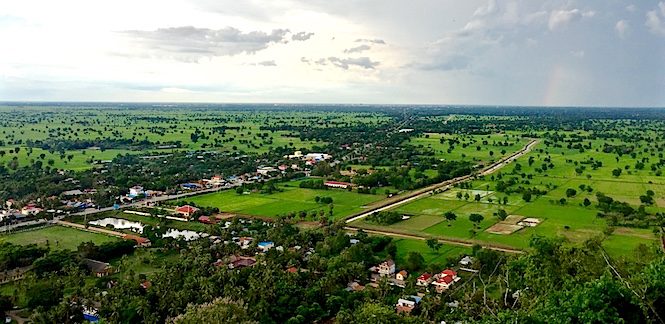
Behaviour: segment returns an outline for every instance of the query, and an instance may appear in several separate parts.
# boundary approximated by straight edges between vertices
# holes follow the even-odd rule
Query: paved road
[[[215,192],[228,189],[234,188],[242,184],[234,184],[225,186],[200,190],[173,195],[165,195],[153,197],[141,200],[133,203],[121,205],[120,206],[121,209],[130,207],[145,206],[149,203],[153,203],[170,200],[174,200],[186,197]],[[110,211],[115,209],[112,207],[99,208],[101,209],[94,208],[90,208],[83,211],[71,214],[72,215],[87,215]]]
[[[235,183],[230,185],[190,192],[173,195],[165,195],[146,199],[129,204],[120,205],[120,209],[131,207],[144,206],[149,203],[159,202],[169,200],[173,200],[191,196],[214,192],[222,190],[231,189],[241,185],[241,183]],[[60,220],[67,216],[58,216],[53,220],[37,219],[10,225],[0,226],[0,233],[17,230],[24,226],[27,226],[46,223],[56,224]],[[98,208],[91,208],[75,213],[69,215],[88,215],[110,211],[115,209],[112,207]]]
[[[441,190],[445,191],[458,184],[472,179],[476,176],[484,176],[493,173],[517,159],[528,153],[538,142],[538,140],[534,139],[529,141],[529,143],[520,150],[515,152],[508,156],[488,166],[475,175],[468,175],[445,181],[411,193],[391,200],[386,200],[386,203],[378,205],[357,215],[347,219],[345,223],[351,223],[366,217],[376,212],[387,210],[430,195],[436,190]]]

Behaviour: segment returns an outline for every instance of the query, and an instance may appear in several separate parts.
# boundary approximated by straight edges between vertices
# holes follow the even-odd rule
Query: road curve
[[[459,177],[436,184],[427,187],[413,192],[403,196],[387,201],[387,203],[378,205],[357,215],[347,218],[346,223],[348,224],[366,217],[376,212],[384,211],[430,195],[436,190],[447,190],[451,187],[458,184],[472,179],[477,176],[484,176],[493,173],[517,159],[530,152],[534,146],[538,143],[538,139],[531,139],[523,148],[500,160],[486,167],[476,174],[467,175]]]

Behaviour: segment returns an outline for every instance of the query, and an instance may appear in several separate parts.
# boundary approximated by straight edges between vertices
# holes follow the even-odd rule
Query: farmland
[[[283,191],[270,194],[263,194],[256,192],[247,192],[243,194],[239,194],[233,191],[224,191],[216,193],[201,195],[186,199],[187,202],[192,202],[199,206],[217,207],[222,212],[271,217],[293,213],[307,212],[307,219],[319,218],[314,216],[323,214],[335,220],[362,211],[365,206],[385,198],[385,195],[361,194],[340,189],[317,189],[299,188],[299,181],[291,181],[278,186]],[[332,204],[326,204],[316,203],[315,197],[332,197]],[[329,214],[332,205],[332,215]]]
[[[264,153],[279,147],[294,150],[302,149],[306,150],[325,143],[314,140],[302,140],[297,132],[276,129],[307,125],[325,128],[342,125],[377,124],[390,120],[381,114],[358,113],[326,113],[304,112],[256,113],[235,110],[231,107],[229,111],[212,111],[204,109],[187,112],[166,107],[154,107],[137,109],[114,107],[102,110],[84,107],[42,107],[0,106],[0,133],[4,139],[0,139],[0,163],[22,166],[40,161],[53,167],[74,170],[88,169],[99,163],[112,160],[119,154],[164,154],[182,150],[208,150],[222,152]]]
[[[117,241],[118,239],[113,237],[61,226],[52,226],[31,230],[29,230],[18,233],[0,236],[0,242],[5,242],[22,245],[35,244],[49,247],[52,249],[63,249],[75,251],[80,243],[87,242],[92,242],[96,244],[101,244],[106,242]]]
[[[578,244],[594,237],[600,237],[608,251],[616,255],[625,255],[641,244],[651,245],[656,243],[658,238],[652,227],[665,209],[662,198],[665,181],[658,170],[658,159],[662,160],[663,141],[648,144],[645,140],[624,142],[617,138],[606,140],[595,139],[577,140],[581,137],[593,138],[589,133],[572,132],[562,135],[577,141],[563,140],[557,142],[546,140],[538,145],[532,152],[494,174],[476,179],[451,190],[430,196],[399,207],[397,211],[411,218],[390,226],[394,231],[428,236],[459,239],[489,244],[527,249],[530,238],[535,235],[565,237],[569,242]],[[509,235],[492,234],[485,231],[499,220],[496,213],[502,209],[506,214],[540,219],[542,223],[532,228],[527,227]],[[639,209],[643,216],[615,215],[599,209],[598,193],[628,204],[635,210]],[[470,214],[483,215],[482,221],[473,224],[469,219]],[[642,201],[649,191],[653,193],[653,201],[643,205]],[[457,215],[456,220],[447,220],[444,216],[448,211]],[[611,147],[631,148],[628,153],[614,151]],[[377,226],[360,221],[358,226],[377,229]],[[524,195],[525,189],[530,192],[528,202]],[[637,130],[629,128],[628,134],[636,134]]]

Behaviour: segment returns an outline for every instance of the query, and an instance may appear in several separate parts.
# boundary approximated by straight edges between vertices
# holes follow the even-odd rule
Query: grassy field
[[[434,251],[427,246],[425,240],[409,239],[395,239],[395,243],[397,247],[396,264],[405,264],[408,253],[414,251],[420,253],[428,264],[432,263],[447,264],[449,261],[456,262],[465,255],[471,254],[471,249],[459,246],[446,244],[437,251]]]
[[[591,149],[584,152],[572,148],[550,147],[541,143],[530,153],[491,176],[486,176],[470,182],[470,189],[454,189],[400,206],[397,211],[413,217],[388,227],[394,230],[412,234],[472,240],[519,248],[528,248],[528,242],[533,235],[562,236],[575,245],[593,237],[602,236],[608,225],[606,220],[598,217],[596,193],[602,192],[617,200],[629,203],[636,209],[640,204],[639,196],[650,190],[655,191],[655,203],[644,208],[651,214],[665,211],[665,202],[662,198],[665,191],[665,177],[657,175],[648,168],[637,170],[633,167],[637,162],[653,156],[650,152],[640,151],[633,156],[596,151],[604,142],[595,139],[591,144]],[[619,227],[603,241],[604,246],[614,255],[628,255],[640,244],[654,244],[657,238],[650,228],[638,228]],[[525,228],[509,235],[492,234],[484,231],[500,220],[494,214],[500,209],[506,210],[507,214],[538,218],[543,222],[534,228]],[[499,181],[507,181],[511,176],[518,179],[513,188],[521,186],[544,190],[546,194],[534,197],[528,202],[523,200],[521,194],[515,193],[508,194],[496,191]],[[578,167],[591,158],[601,162],[603,166],[592,169],[588,167],[581,172]],[[471,213],[481,214],[485,220],[474,226],[468,218]],[[442,215],[450,210],[458,216],[455,221],[447,222]],[[568,188],[576,189],[577,194],[569,198],[565,193]],[[378,227],[360,220],[356,225],[369,228]],[[612,175],[612,169],[623,168],[622,174],[618,177]],[[591,192],[580,190],[581,185],[594,188]],[[585,198],[592,202],[589,207],[582,206]],[[479,202],[474,199],[476,193],[481,195]],[[627,144],[615,141],[614,145]],[[507,204],[501,204],[505,196]]]
[[[185,199],[195,203],[200,206],[218,207],[220,211],[252,215],[273,217],[278,215],[282,215],[292,212],[306,211],[309,213],[322,210],[328,215],[329,205],[315,203],[315,197],[331,197],[333,201],[333,218],[338,219],[362,211],[364,206],[385,198],[383,195],[360,194],[340,189],[307,189],[298,187],[298,180],[278,185],[284,191],[271,194],[252,193],[246,194],[238,194],[234,191],[222,191],[215,193],[201,195]]]
[[[0,163],[7,164],[16,158],[19,166],[27,165],[34,161],[60,168],[79,170],[93,167],[95,161],[111,160],[117,155],[126,153],[148,155],[148,151],[158,154],[170,152],[174,149],[155,149],[160,144],[180,143],[178,150],[209,150],[225,152],[266,152],[277,147],[284,147],[295,150],[307,150],[324,143],[313,141],[302,141],[297,132],[278,130],[274,131],[262,130],[261,127],[286,125],[293,126],[307,125],[321,128],[357,124],[375,124],[385,122],[390,119],[381,114],[346,112],[293,112],[281,111],[265,112],[199,109],[185,110],[146,106],[140,109],[127,109],[121,106],[102,109],[79,107],[36,107],[0,106]],[[101,150],[97,149],[67,150],[42,150],[39,144],[29,147],[28,142],[60,140],[64,141],[83,140],[97,141],[103,139],[119,140],[126,139],[137,141],[146,140],[156,144],[155,148],[147,151],[120,149]]]
[[[13,234],[4,235],[0,236],[0,242],[7,242],[15,244],[26,245],[30,244],[47,245],[54,249],[63,249],[76,250],[79,245],[84,242],[93,242],[97,244],[118,240],[118,238],[108,236],[60,226],[51,226],[47,227]]]
[[[529,141],[516,133],[504,134],[476,135],[458,135],[431,133],[427,133],[422,136],[413,138],[407,143],[421,149],[433,152],[435,157],[439,159],[450,160],[469,160],[477,162],[484,162],[498,160],[498,159],[522,148]]]

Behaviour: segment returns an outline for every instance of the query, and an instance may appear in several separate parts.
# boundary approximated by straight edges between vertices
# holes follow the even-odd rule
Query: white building
[[[145,193],[144,188],[140,186],[135,186],[129,189],[129,196],[132,197],[136,197],[140,195],[144,195]]]

